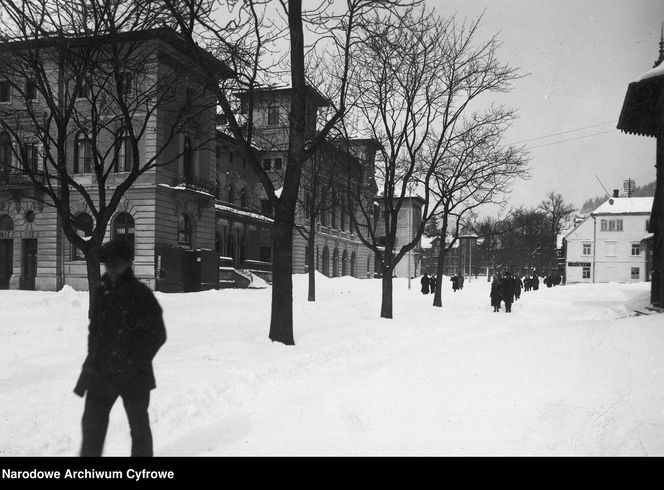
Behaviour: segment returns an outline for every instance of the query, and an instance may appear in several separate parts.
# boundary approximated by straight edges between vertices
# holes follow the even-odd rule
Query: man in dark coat
[[[521,279],[518,274],[512,278],[514,289],[514,295],[515,301],[519,299],[520,297],[523,284]]]
[[[111,241],[102,246],[100,258],[106,269],[99,288],[94,293],[88,339],[88,353],[75,392],[82,397],[87,392],[82,423],[83,434],[81,456],[101,456],[108,425],[110,411],[118,397],[122,398],[129,423],[132,442],[131,456],[153,456],[153,445],[148,413],[150,391],[156,387],[152,361],[160,347],[164,344],[166,337],[161,308],[149,287],[135,278],[132,270],[133,254],[132,246],[125,241]]]
[[[437,279],[436,275],[432,275],[430,278],[430,293],[433,294],[434,294],[436,289]]]
[[[450,279],[452,283],[453,291],[456,292],[458,288],[458,276],[459,275],[455,274]]]
[[[539,280],[537,274],[534,274],[532,277],[531,282],[533,291],[534,290],[538,290],[539,286]]]
[[[429,292],[430,283],[430,279],[427,273],[424,273],[423,277],[421,279],[421,287],[422,285],[421,292],[424,294],[428,294]]]
[[[500,278],[495,275],[491,283],[490,298],[492,307],[494,312],[498,312],[500,309],[500,305],[502,300],[501,293],[501,285]]]
[[[502,299],[505,304],[505,312],[511,312],[511,306],[514,300],[514,283],[510,273],[506,272],[502,280],[500,287],[500,291]]]

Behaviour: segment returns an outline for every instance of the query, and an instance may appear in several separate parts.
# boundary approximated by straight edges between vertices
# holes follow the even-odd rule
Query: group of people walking
[[[422,294],[431,294],[435,293],[436,289],[437,281],[437,277],[434,275],[429,276],[428,273],[424,273],[421,279],[421,290]],[[463,289],[464,279],[464,274],[455,274],[449,279],[452,283],[452,288],[455,293],[458,289]]]

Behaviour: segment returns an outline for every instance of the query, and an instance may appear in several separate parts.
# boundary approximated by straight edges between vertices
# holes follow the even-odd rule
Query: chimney
[[[614,198],[618,198],[619,196],[619,189],[614,189],[613,192],[613,196]]]

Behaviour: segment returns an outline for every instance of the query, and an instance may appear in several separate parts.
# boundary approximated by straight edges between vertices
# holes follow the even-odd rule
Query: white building
[[[654,197],[641,197],[635,198],[615,197],[608,200],[596,209],[584,220],[565,236],[567,244],[566,267],[566,283],[589,282],[636,282],[648,280],[646,244],[644,240],[648,238],[647,226]]]

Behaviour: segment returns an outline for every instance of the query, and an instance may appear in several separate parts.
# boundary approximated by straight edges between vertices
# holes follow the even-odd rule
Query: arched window
[[[2,215],[4,216],[0,216],[0,231],[12,231],[14,226],[13,221],[10,216],[6,215]]]
[[[193,149],[191,141],[187,136],[184,140],[183,151],[183,171],[184,177],[187,181],[193,177]]]
[[[131,139],[127,131],[123,129],[118,133],[116,143],[118,146],[118,157],[115,168],[115,172],[128,172],[132,170],[133,164],[133,153]]]
[[[346,250],[344,250],[342,256],[342,260],[341,275],[343,276],[347,275],[348,271],[347,272],[348,262],[348,254]]]
[[[133,252],[134,252],[135,236],[135,225],[133,217],[127,212],[120,212],[114,220],[112,231],[112,238],[119,240],[123,240],[130,244]]]
[[[11,165],[12,153],[11,144],[11,140],[9,136],[5,131],[0,134],[0,182],[4,182],[8,181]]]
[[[77,134],[75,142],[75,149],[73,173],[91,173],[92,151],[91,142],[86,133],[82,131]]]
[[[235,190],[232,184],[228,191],[228,202],[231,204],[233,204],[235,200]]]
[[[355,277],[356,271],[355,272],[356,264],[356,252],[352,252],[351,256],[350,267],[350,275],[354,277]]]
[[[189,218],[186,214],[182,213],[179,218],[178,223],[178,244],[191,248],[191,223]]]
[[[280,116],[278,103],[275,101],[271,101],[268,106],[268,119],[267,124],[270,126],[278,125],[279,123]]]
[[[94,224],[93,219],[88,213],[82,212],[77,214],[76,214],[72,223],[73,227],[75,228],[78,235],[83,238],[91,236]],[[75,261],[85,259],[83,252],[76,246],[72,243],[72,249],[71,260]]]
[[[339,251],[336,247],[333,252],[332,267],[332,277],[338,277],[339,273]]]
[[[323,249],[322,258],[322,271],[321,271],[324,275],[328,276],[330,275],[329,270],[329,250],[327,246],[326,245]]]
[[[247,192],[245,188],[243,188],[240,193],[240,206],[243,207],[243,208],[247,206]]]

